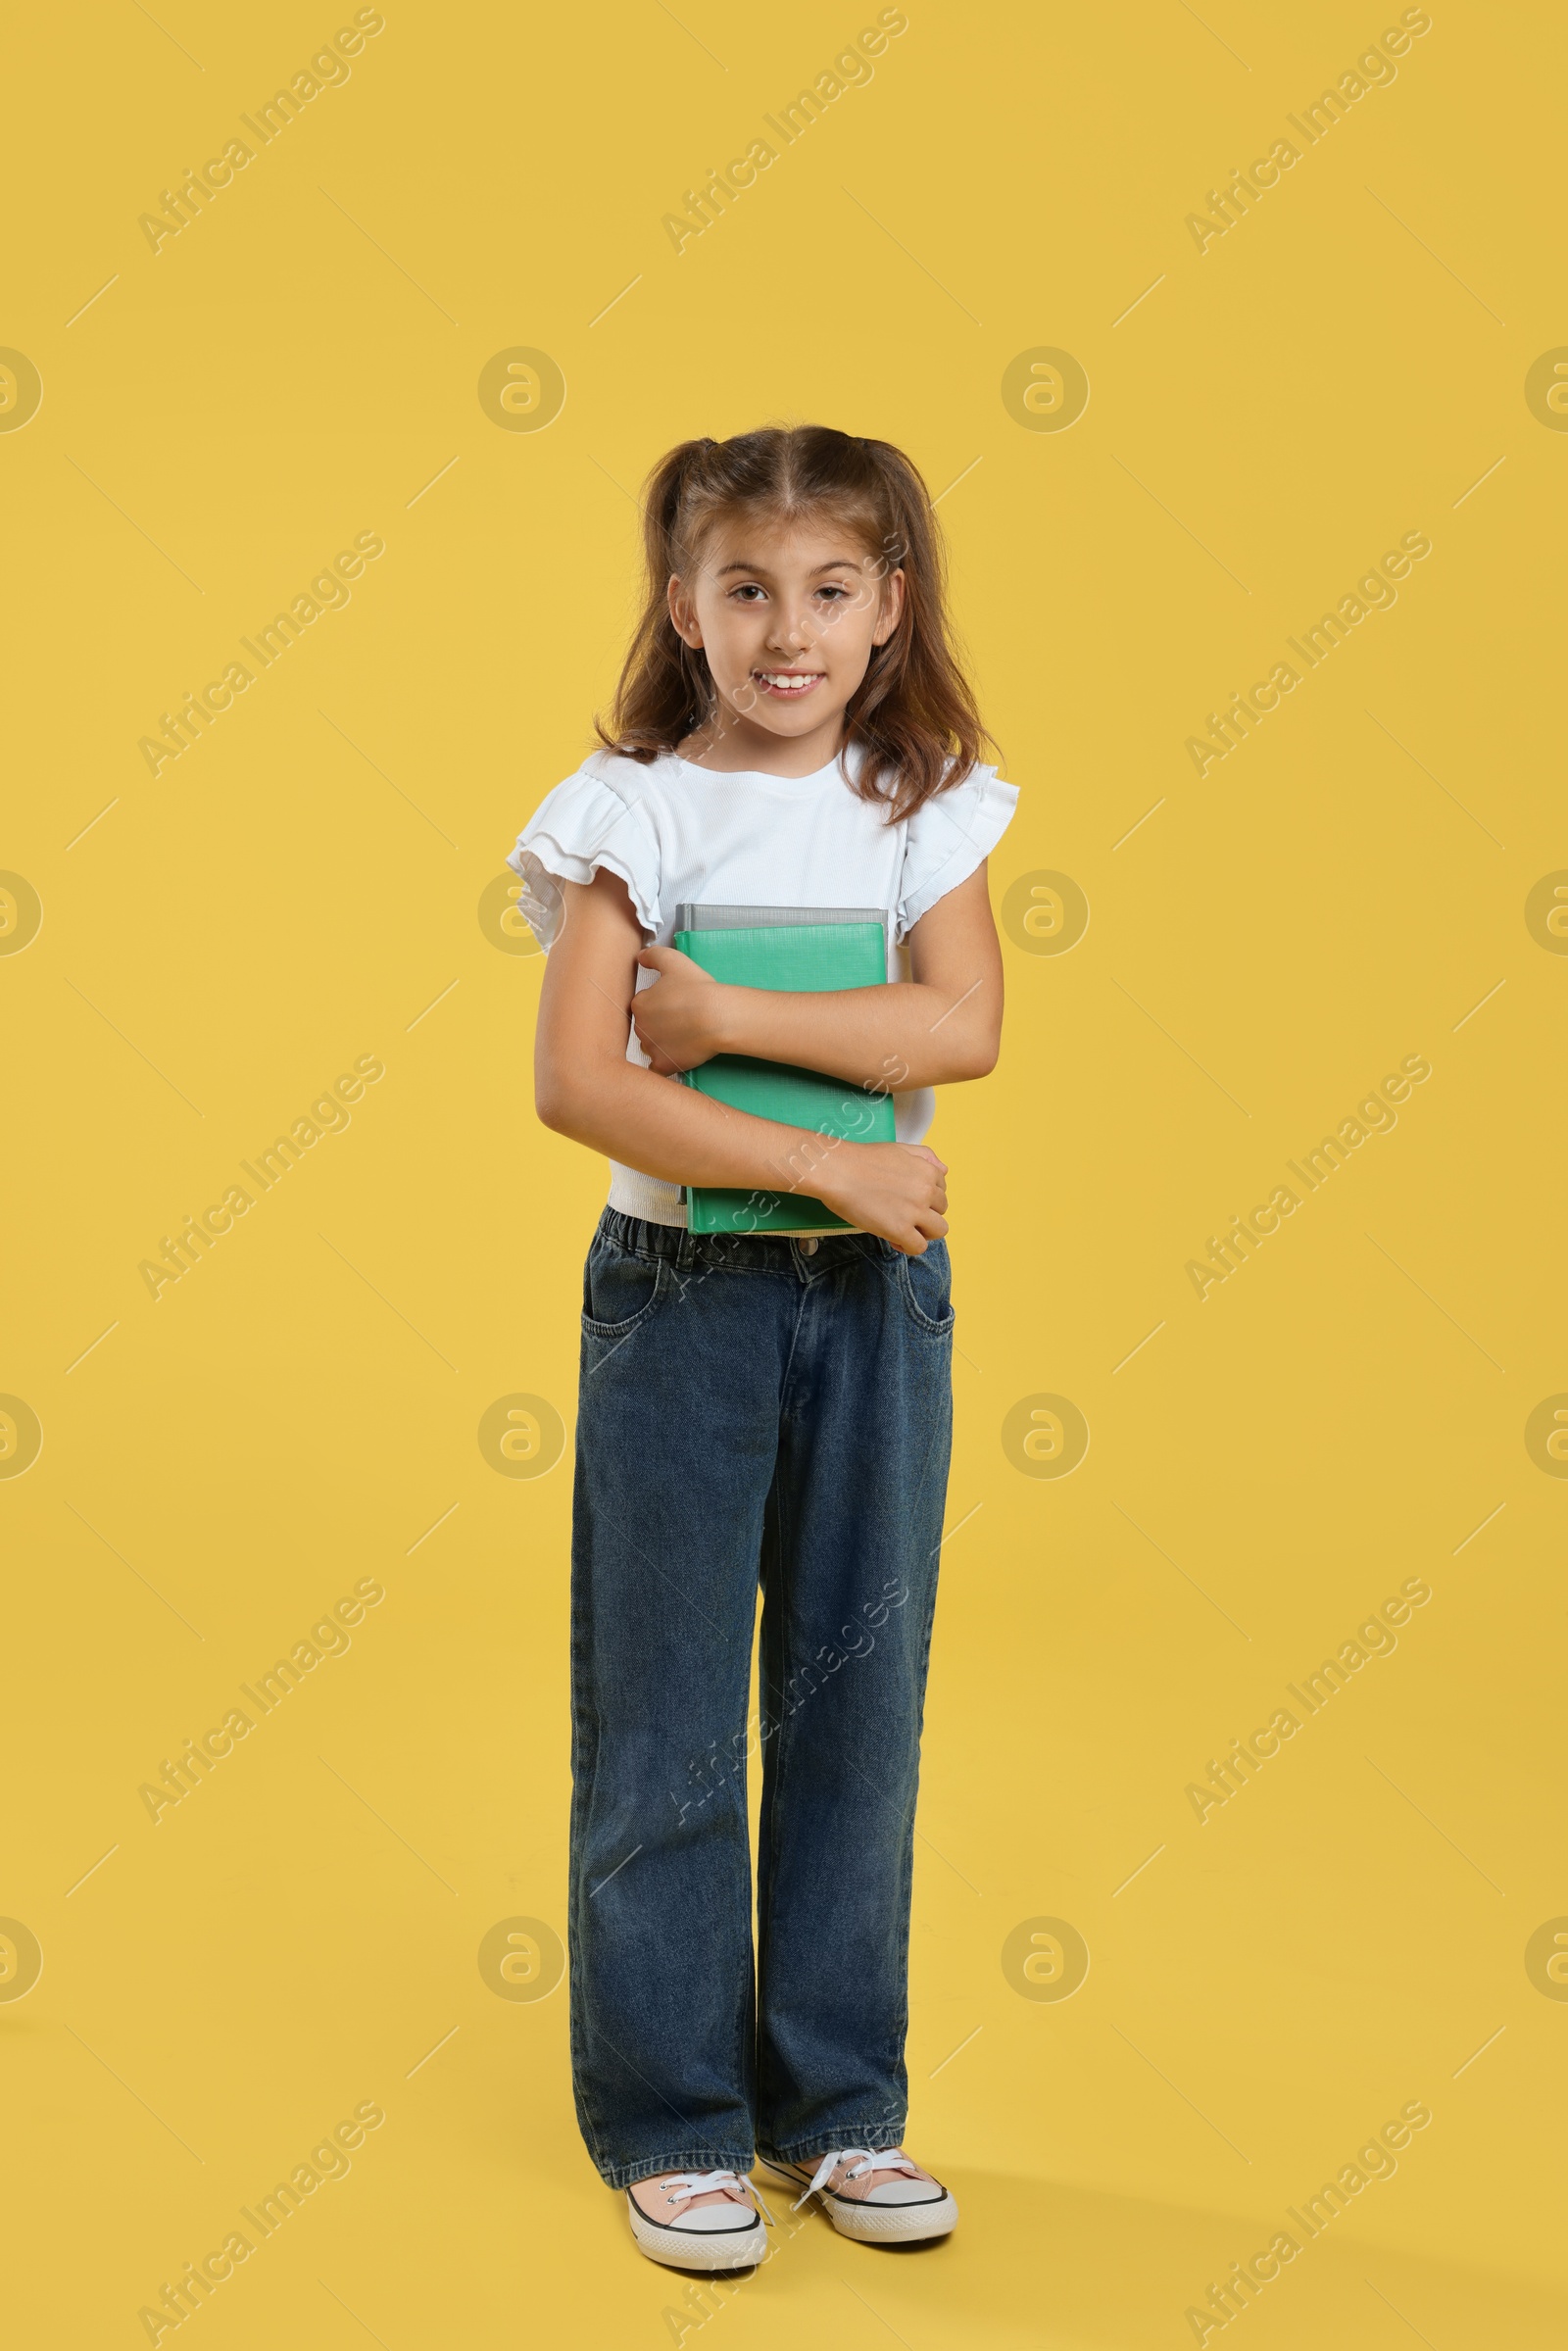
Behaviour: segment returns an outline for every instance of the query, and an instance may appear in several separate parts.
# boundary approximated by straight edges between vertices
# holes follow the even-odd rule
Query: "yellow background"
[[[7,1915],[39,1938],[43,1977],[0,2016],[8,2063],[8,2319],[19,2342],[137,2343],[138,2312],[365,2099],[387,2121],[188,2324],[218,2347],[555,2343],[689,2344],[1177,2346],[1206,2292],[1411,2099],[1433,2124],[1229,2328],[1268,2347],[1560,2341],[1564,2006],[1526,1975],[1529,1936],[1567,1910],[1560,1793],[1562,1485],[1526,1452],[1527,1416],[1568,1383],[1561,1342],[1562,961],[1526,929],[1527,892],[1568,862],[1556,725],[1567,444],[1526,407],[1526,368],[1568,338],[1559,234],[1563,25],[1554,12],[1435,0],[1431,32],[1238,226],[1200,255],[1184,220],[1398,17],[1367,6],[1080,9],[921,5],[875,70],[678,257],[660,220],[875,17],[844,6],[523,11],[395,0],[353,69],[156,256],[136,222],[334,31],[326,5],[39,10],[12,40],[6,343],[39,368],[43,406],[0,446],[8,512],[5,866],[39,892],[43,929],[0,965],[11,1144],[1,1386],[39,1415],[43,1452],[0,1493],[9,1574]],[[498,1476],[477,1444],[481,1414],[519,1392],[572,1414],[580,1269],[605,1171],[533,1120],[529,1055],[540,960],[499,952],[476,913],[522,820],[581,756],[633,611],[637,483],[674,439],[809,417],[902,443],[944,498],[959,617],[1021,807],[992,880],[1064,871],[1093,910],[1070,954],[1008,953],[1003,1067],[941,1105],[958,1301],[957,1438],[928,1718],[913,1931],[910,2144],[956,2186],[965,2219],[945,2248],[883,2258],[809,2223],[698,2328],[679,2280],[640,2261],[574,2131],[564,1998],[498,1998],[476,1961],[498,1921],[564,1922],[569,1457],[538,1480]],[[1433,554],[1244,746],[1199,780],[1183,742],[1412,528]],[[1199,1302],[1183,1265],[1411,1053],[1434,1074],[1242,1272]],[[364,529],[387,552],[198,745],[153,778],[136,743]],[[136,1791],[364,1576],[386,1589],[353,1639],[156,1827]],[[1433,1599],[1242,1794],[1200,1826],[1184,1790],[1412,1575]],[[136,1267],[363,1053],[387,1075],[184,1279],[152,1301]],[[1024,431],[1000,397],[1008,363],[1041,345],[1075,355],[1092,398],[1069,431]],[[476,397],[484,364],[515,345],[549,353],[568,393],[547,431],[501,431]],[[1092,1443],[1069,1478],[1023,1476],[1000,1441],[1006,1412],[1043,1392],[1076,1403]],[[1049,1916],[1081,1933],[1093,1964],[1070,2000],[1026,1999],[1001,1958],[1016,1927]]]

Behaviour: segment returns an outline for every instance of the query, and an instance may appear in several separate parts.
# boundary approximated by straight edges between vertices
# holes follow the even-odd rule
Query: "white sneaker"
[[[639,2181],[625,2191],[633,2238],[642,2252],[655,2262],[688,2271],[718,2272],[751,2267],[762,2261],[764,2248],[763,2210],[750,2181],[731,2170],[717,2170],[706,2173],[671,2173]]]
[[[769,2169],[805,2187],[795,2209],[815,2193],[839,2233],[865,2242],[908,2242],[945,2235],[956,2226],[959,2211],[952,2193],[900,2149],[847,2148],[825,2152],[817,2163],[782,2163],[767,2158]]]

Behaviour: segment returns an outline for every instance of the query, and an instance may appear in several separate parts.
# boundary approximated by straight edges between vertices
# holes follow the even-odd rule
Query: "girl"
[[[648,595],[602,750],[547,796],[512,853],[525,914],[548,953],[536,1043],[536,1102],[543,1123],[611,1157],[612,1186],[585,1266],[573,1541],[570,2021],[577,2116],[594,2164],[626,2197],[635,2242],[655,2260],[697,2271],[741,2268],[761,2258],[762,2221],[748,2177],[757,2156],[821,2201],[840,2232],[878,2243],[943,2234],[957,2221],[954,2197],[905,2151],[907,1929],[919,1739],[949,1456],[951,1334],[945,1164],[923,1144],[937,1084],[985,1076],[997,1058],[1004,993],[985,867],[1017,798],[977,756],[987,739],[948,639],[936,521],[920,475],[895,447],[813,426],[685,442],[655,469],[645,503]],[[885,908],[897,962],[886,986],[795,995],[720,985],[669,944],[680,903]],[[669,1081],[719,1053],[796,1064],[894,1097],[897,1141],[824,1143]],[[845,1222],[827,1238],[691,1233],[683,1186],[819,1199]],[[745,1754],[757,1586],[762,1590],[758,1735],[763,1771],[754,1968]]]

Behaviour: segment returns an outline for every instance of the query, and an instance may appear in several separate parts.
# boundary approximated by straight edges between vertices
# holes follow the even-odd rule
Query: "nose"
[[[809,610],[787,608],[781,604],[775,608],[775,616],[768,638],[772,645],[792,655],[805,650],[815,641],[816,631]]]

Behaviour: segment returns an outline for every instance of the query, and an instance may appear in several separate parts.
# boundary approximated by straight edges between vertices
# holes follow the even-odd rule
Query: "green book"
[[[802,993],[854,989],[887,983],[887,922],[882,909],[681,905],[677,906],[673,945],[722,983]],[[719,1055],[684,1074],[684,1083],[737,1109],[816,1134],[865,1142],[896,1140],[893,1099],[812,1070],[738,1055]],[[820,1233],[847,1230],[847,1221],[802,1191],[748,1192],[740,1189],[687,1187],[688,1229],[700,1233]]]

